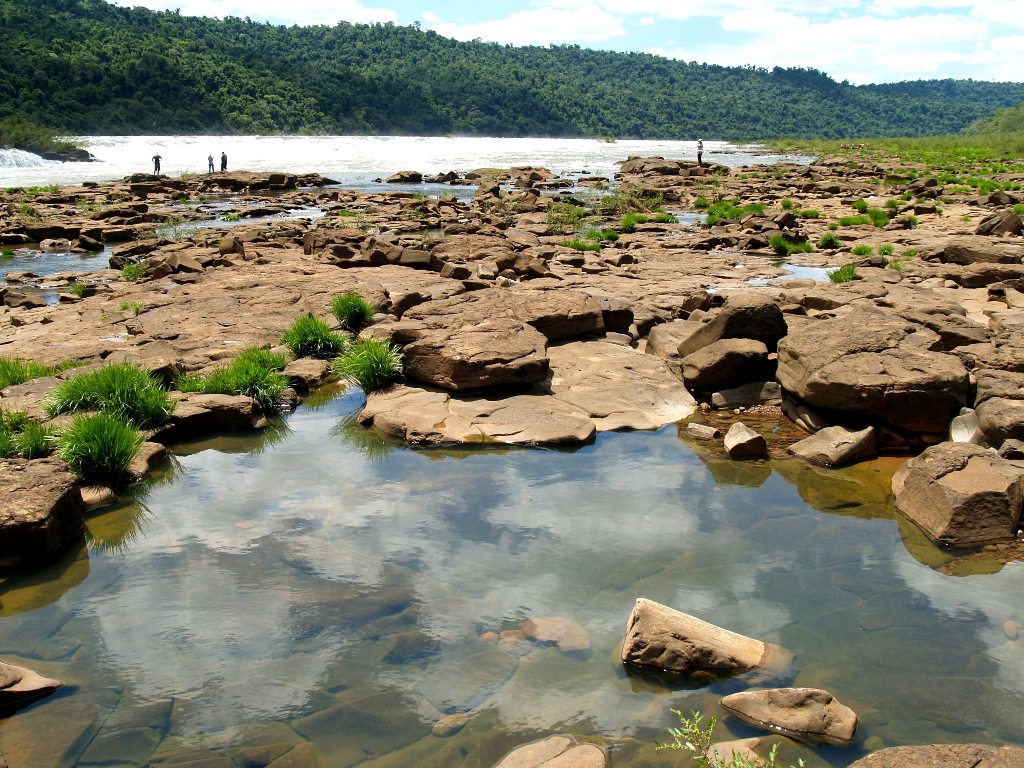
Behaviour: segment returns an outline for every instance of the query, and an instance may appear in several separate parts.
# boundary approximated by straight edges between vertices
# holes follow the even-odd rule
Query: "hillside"
[[[810,137],[930,135],[956,132],[999,109],[1024,101],[1024,83],[933,81],[855,87],[809,69],[730,67],[678,62],[646,54],[591,51],[573,46],[520,48],[477,42],[458,42],[412,26],[339,24],[333,27],[278,27],[235,18],[215,20],[112,6],[100,0],[0,0],[0,116],[15,114],[74,133],[343,133],[528,136],[761,139],[779,136]]]
[[[1003,109],[991,115],[968,126],[964,132],[973,135],[1016,134],[1024,134],[1024,103],[1015,106]]]

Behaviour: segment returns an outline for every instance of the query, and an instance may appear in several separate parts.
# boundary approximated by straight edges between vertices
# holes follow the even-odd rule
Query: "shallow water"
[[[932,570],[945,556],[893,521],[888,489],[892,460],[827,473],[792,461],[738,464],[680,438],[674,426],[652,433],[606,434],[580,450],[414,450],[392,446],[350,422],[362,396],[324,392],[264,434],[227,436],[178,446],[176,464],[142,490],[145,499],[102,512],[89,519],[89,541],[46,572],[6,583],[0,610],[0,656],[67,681],[64,691],[0,722],[0,750],[13,765],[140,765],[174,755],[242,755],[247,748],[310,742],[334,766],[492,766],[512,745],[559,730],[612,746],[615,766],[679,765],[677,757],[655,754],[651,745],[673,721],[669,708],[717,711],[717,696],[757,683],[823,686],[860,713],[862,724],[855,749],[786,750],[815,764],[848,765],[869,746],[952,741],[1020,742],[1024,736],[1024,641],[1007,639],[1003,622],[1024,620],[1020,604],[1024,567],[1014,563],[995,574],[957,578]],[[796,654],[791,669],[712,682],[662,680],[626,674],[616,658],[626,619],[636,596],[652,598],[734,630],[780,644]],[[587,629],[591,653],[567,655],[513,636],[496,645],[479,635],[516,629],[525,618],[567,616]],[[446,739],[429,734],[441,714],[471,711],[467,727]],[[751,736],[751,730],[726,720],[720,732]]]

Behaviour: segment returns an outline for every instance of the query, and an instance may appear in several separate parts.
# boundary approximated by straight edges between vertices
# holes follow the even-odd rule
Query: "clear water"
[[[652,751],[677,709],[716,713],[718,696],[756,683],[823,686],[860,713],[863,722],[854,749],[788,750],[815,765],[847,766],[868,747],[909,743],[1024,741],[1024,641],[1004,635],[1004,621],[1023,621],[1024,565],[1011,564],[994,574],[957,578],[932,569],[944,556],[895,523],[887,490],[892,460],[826,473],[792,461],[737,464],[680,438],[674,426],[652,433],[606,434],[580,450],[414,450],[389,445],[349,421],[362,404],[359,394],[322,394],[263,435],[226,436],[177,447],[177,465],[145,487],[142,500],[99,513],[89,520],[89,540],[48,571],[4,583],[0,612],[0,656],[68,682],[64,691],[0,722],[0,750],[15,766],[146,765],[151,760],[229,756],[239,764],[252,748],[318,750],[327,766],[492,766],[512,745],[562,730],[611,747],[615,766],[681,765],[682,757]],[[784,645],[796,655],[791,668],[766,676],[756,673],[701,686],[626,674],[616,659],[626,619],[637,596],[647,596],[734,630]],[[565,616],[582,624],[593,642],[590,654],[572,655],[512,637],[497,645],[479,636],[510,629],[535,616]],[[431,735],[430,726],[445,713],[471,712],[466,728],[447,739]],[[726,720],[720,734],[753,735],[751,730]]]
[[[207,155],[227,152],[230,170],[317,172],[340,182],[346,188],[380,189],[372,181],[405,170],[415,170],[428,175],[486,167],[544,166],[561,175],[613,175],[618,163],[632,155],[695,159],[696,141],[626,141],[610,142],[582,139],[512,139],[456,137],[306,136],[172,136],[90,137],[77,140],[100,161],[92,163],[61,163],[15,156],[11,150],[0,150],[0,187],[20,185],[73,184],[88,180],[105,181],[152,170],[151,157],[158,151],[162,156],[162,172],[168,176],[205,172]],[[810,157],[761,154],[757,146],[705,141],[705,158],[726,165],[768,164],[780,161],[809,162]]]

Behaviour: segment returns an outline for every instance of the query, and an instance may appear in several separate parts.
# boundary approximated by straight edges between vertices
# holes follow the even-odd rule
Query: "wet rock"
[[[39,564],[49,559],[81,531],[83,506],[75,475],[61,462],[55,459],[40,459],[29,461],[18,459],[0,460],[0,571],[13,566]]]
[[[709,754],[716,763],[731,765],[736,756],[754,766],[763,764],[764,760],[756,751],[765,741],[759,737],[748,738],[715,743],[710,746]]]
[[[8,713],[13,710],[52,693],[62,686],[62,682],[45,677],[29,669],[8,664],[0,661],[0,712]]]
[[[724,444],[726,452],[732,459],[763,458],[768,455],[767,443],[764,437],[740,421],[731,425],[724,438]]]
[[[526,637],[541,643],[553,643],[557,645],[559,650],[564,653],[575,653],[589,651],[591,646],[589,636],[585,629],[574,620],[563,617],[538,617],[526,620],[521,627]]]
[[[495,764],[492,768],[605,768],[607,761],[603,750],[593,744],[579,744],[574,737],[565,735],[556,735],[518,747]]]
[[[725,696],[721,701],[723,708],[730,714],[753,726],[781,732],[794,738],[847,747],[852,744],[858,722],[856,712],[837,701],[829,692],[814,688],[781,688],[779,689],[749,690]]]
[[[466,712],[459,712],[444,716],[434,723],[431,730],[432,734],[440,738],[451,736],[459,732],[471,718],[471,714]]]
[[[781,409],[788,419],[805,431],[812,433],[831,425],[832,423],[820,413],[804,404],[789,398],[784,398],[782,404]]]
[[[687,432],[703,439],[717,439],[721,437],[721,431],[715,427],[700,423],[692,422],[687,424]]]
[[[766,661],[768,649],[764,642],[737,634],[644,598],[638,598],[627,623],[626,636],[621,649],[621,659],[623,663],[676,673],[745,671],[757,667]]]
[[[190,393],[186,394],[174,393],[173,397],[178,399],[177,406],[165,424],[150,433],[150,440],[165,443],[190,436],[203,435],[219,431],[244,431],[261,428],[266,425],[266,419],[255,400],[246,396]]]
[[[28,309],[39,308],[47,306],[46,302],[43,298],[36,294],[24,292],[12,291],[7,291],[3,296],[3,304],[8,307]]]
[[[391,175],[384,181],[387,183],[393,183],[416,184],[420,183],[424,180],[421,172],[409,170],[404,170]]]
[[[966,403],[969,383],[967,370],[956,357],[924,350],[936,338],[933,333],[889,313],[859,307],[844,316],[815,322],[796,328],[780,343],[777,378],[783,388],[810,405],[835,411],[845,411],[885,420],[895,426],[915,432],[946,433],[949,422]]]
[[[129,476],[134,480],[139,480],[145,477],[167,459],[168,453],[164,445],[153,442],[144,442],[140,447],[128,470]]]
[[[690,391],[705,392],[734,387],[754,381],[764,381],[774,376],[774,364],[769,360],[767,348],[763,342],[744,338],[727,338],[713,342],[682,358],[683,379]]]
[[[859,431],[852,431],[840,426],[823,428],[813,435],[790,446],[788,450],[794,455],[818,466],[831,467],[845,466],[875,455],[875,430],[871,426]]]
[[[331,365],[327,361],[311,358],[299,358],[288,363],[281,373],[288,378],[290,386],[298,390],[305,392],[326,382],[332,376]]]
[[[851,764],[850,768],[1024,768],[1024,748],[1016,746],[995,747],[990,745],[972,744],[945,744],[939,745],[905,746],[882,749],[858,760]]]
[[[756,381],[735,388],[714,392],[711,397],[711,405],[717,409],[725,409],[746,408],[762,404],[771,405],[782,405],[782,389],[775,381],[763,382]]]
[[[769,351],[774,351],[778,343],[788,332],[786,321],[780,308],[770,297],[754,292],[737,292],[729,295],[725,303],[716,315],[679,345],[679,354],[684,357],[710,344],[723,339],[741,338],[761,341]]]
[[[1024,501],[1024,466],[1001,458],[990,450],[964,443],[943,443],[930,448],[920,455],[904,463],[892,478],[892,485],[897,509],[923,529],[930,538],[944,546],[966,547],[995,542],[1013,540],[1021,517],[1021,508]]]

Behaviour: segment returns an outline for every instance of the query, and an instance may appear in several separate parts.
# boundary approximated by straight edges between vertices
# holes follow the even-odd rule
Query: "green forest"
[[[732,67],[680,62],[646,54],[593,51],[575,46],[516,47],[480,42],[458,42],[414,26],[344,24],[328,27],[282,27],[235,18],[220,20],[112,6],[102,0],[0,0],[0,117],[15,116],[73,134],[241,133],[538,136],[618,138],[696,138],[755,140],[777,137],[910,136],[954,133],[1000,109],[1024,102],[1024,84],[953,80],[853,86],[812,69]]]

